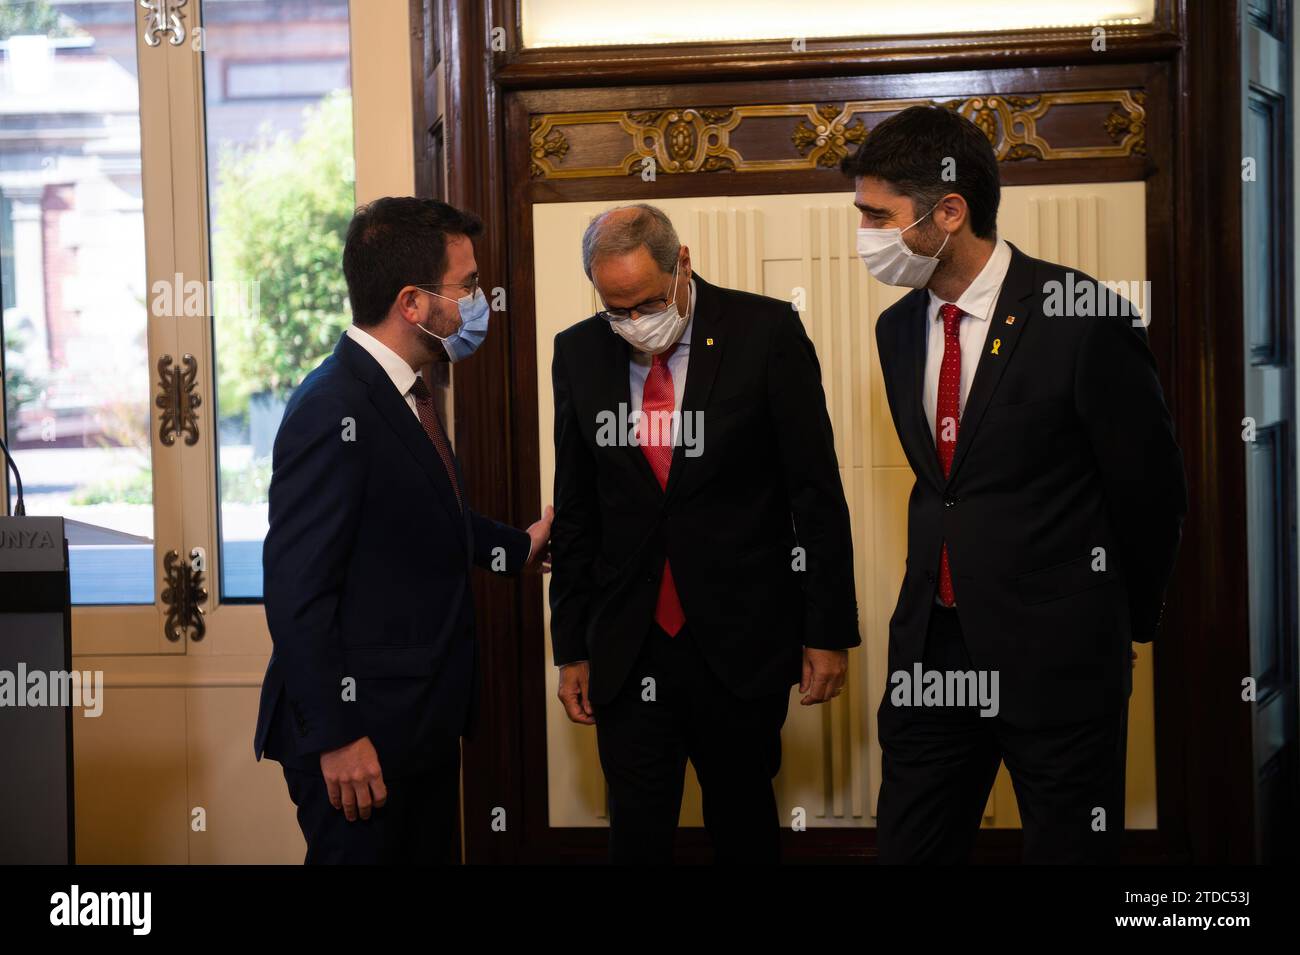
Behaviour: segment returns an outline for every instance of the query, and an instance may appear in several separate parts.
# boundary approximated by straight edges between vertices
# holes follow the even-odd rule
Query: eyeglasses
[[[473,296],[479,286],[480,278],[476,274],[464,283],[446,283],[412,284],[417,288],[424,290],[442,288],[460,288],[465,290],[466,294]]]
[[[674,302],[665,296],[645,301],[629,308],[606,308],[598,311],[597,315],[607,322],[619,321],[630,318],[634,314],[641,315],[656,314],[665,310]],[[671,293],[674,299],[677,283],[678,267],[675,267],[672,279]]]

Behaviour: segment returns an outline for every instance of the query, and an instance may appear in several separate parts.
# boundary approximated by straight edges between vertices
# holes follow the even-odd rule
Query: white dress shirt
[[[667,366],[673,382],[675,410],[681,411],[688,365],[695,299],[695,283],[693,277],[689,283],[688,321],[676,348],[668,359]],[[629,364],[629,373],[631,400],[630,412],[642,409],[644,386],[653,363],[653,356],[631,348],[631,360]]]
[[[992,321],[992,315],[1011,261],[1011,249],[1005,241],[999,238],[991,255],[981,271],[954,304],[964,313],[959,320],[959,339],[961,351],[960,415],[964,413],[971,385]],[[931,434],[937,438],[936,421],[937,394],[945,342],[940,307],[946,303],[931,291],[927,315],[927,346],[923,390],[923,406]]]
[[[414,396],[411,391],[416,379],[421,376],[402,357],[372,335],[356,325],[349,325],[345,333],[369,353],[381,366],[418,420],[419,416]]]

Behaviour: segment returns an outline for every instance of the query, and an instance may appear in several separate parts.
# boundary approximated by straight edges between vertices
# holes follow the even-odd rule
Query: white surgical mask
[[[679,264],[674,270],[673,289],[674,301],[670,301],[666,309],[656,313],[640,315],[637,319],[628,318],[609,321],[610,328],[636,350],[653,355],[661,354],[677,342],[687,325],[689,310],[680,310],[675,302]]]
[[[939,263],[938,255],[946,245],[949,237],[946,233],[943,242],[935,256],[923,256],[910,249],[903,240],[902,233],[912,228],[931,214],[937,205],[906,228],[873,229],[859,228],[857,232],[857,253],[872,276],[883,283],[895,286],[915,288],[925,287]]]

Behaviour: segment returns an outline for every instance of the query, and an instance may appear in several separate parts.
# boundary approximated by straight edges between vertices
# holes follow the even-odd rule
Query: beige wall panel
[[[1153,650],[1151,646],[1134,644],[1139,656],[1133,674],[1133,688],[1129,709],[1126,792],[1126,827],[1136,829],[1157,829],[1155,761],[1155,726],[1153,676]]]
[[[79,711],[74,714],[75,810],[77,862],[85,864],[183,864],[187,862],[188,815],[187,804],[185,691],[179,688],[113,687],[109,671],[103,693],[103,713],[97,718],[86,718]],[[80,669],[87,665],[78,660],[74,665]]]
[[[410,195],[414,189],[414,135],[411,87],[411,48],[407,41],[411,28],[409,0],[366,0],[364,15],[355,0],[349,21],[350,35],[356,171],[356,201],[360,204],[385,195]]]
[[[278,762],[252,759],[252,737],[265,658],[212,654],[204,656],[75,657],[76,669],[104,672],[104,714],[96,719],[74,718],[78,861],[135,864],[302,862],[305,848]],[[206,809],[206,833],[191,830],[193,808]]]
[[[253,863],[302,863],[306,848],[279,762],[269,760],[255,761],[252,757],[252,740],[260,693],[259,686],[199,687],[186,690],[188,743],[188,822],[189,862],[196,864]],[[206,830],[194,831],[194,810],[204,809]]]
[[[890,418],[875,351],[875,317],[904,293],[871,280],[855,255],[856,216],[847,191],[818,195],[669,199],[658,203],[672,218],[698,272],[710,281],[795,302],[819,356],[855,543],[855,577],[865,646],[851,656],[849,690],[829,707],[801,708],[794,693],[785,729],[783,767],[775,785],[783,824],[788,824],[793,810],[804,809],[809,826],[872,825],[881,770],[874,714],[885,691],[888,624],[902,577],[906,545],[906,502],[914,481]],[[1145,260],[1142,183],[1007,188],[1003,191],[1001,233],[1028,253],[1071,264],[1103,279],[1141,280]],[[554,334],[594,311],[595,295],[580,266],[580,236],[591,218],[614,203],[544,204],[534,207],[541,479],[548,500],[553,480],[553,409],[549,374]],[[592,730],[569,723],[556,702],[547,709],[550,814],[553,826],[588,826],[605,824],[605,797]],[[1136,671],[1130,725],[1128,825],[1154,826],[1154,740],[1149,657],[1144,655]],[[1001,827],[1020,825],[1013,792],[1004,769],[990,796],[984,824]],[[698,788],[689,779],[681,822],[699,825]],[[557,673],[547,665],[548,690],[553,699]]]

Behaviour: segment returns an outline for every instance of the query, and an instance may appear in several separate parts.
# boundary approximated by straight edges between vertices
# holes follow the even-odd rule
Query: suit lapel
[[[1012,259],[994,311],[989,319],[991,323],[960,421],[957,442],[948,481],[953,481],[970,446],[989,402],[1014,352],[1019,339],[1030,317],[1033,292],[1034,261],[1011,245]]]
[[[918,462],[924,474],[936,488],[942,488],[944,481],[934,438],[925,415],[923,400],[925,367],[927,351],[928,292],[923,289],[913,293],[915,300],[910,313],[902,322],[900,341],[903,362],[902,377],[903,408],[900,417],[904,433],[899,436],[905,447],[910,447],[912,460]]]
[[[336,348],[336,354],[367,386],[369,399],[381,416],[385,420],[425,473],[437,492],[434,497],[451,522],[460,529],[461,539],[465,540],[464,516],[456,503],[455,494],[442,461],[419,421],[384,370],[365,349],[344,334]]]
[[[723,324],[719,291],[696,274],[694,278],[697,295],[691,329],[687,377],[682,401],[681,428],[684,433],[688,414],[702,421],[706,416],[705,410],[721,359],[725,340],[722,330]],[[679,441],[674,451],[664,496],[671,496],[680,482],[688,460],[684,441]]]

